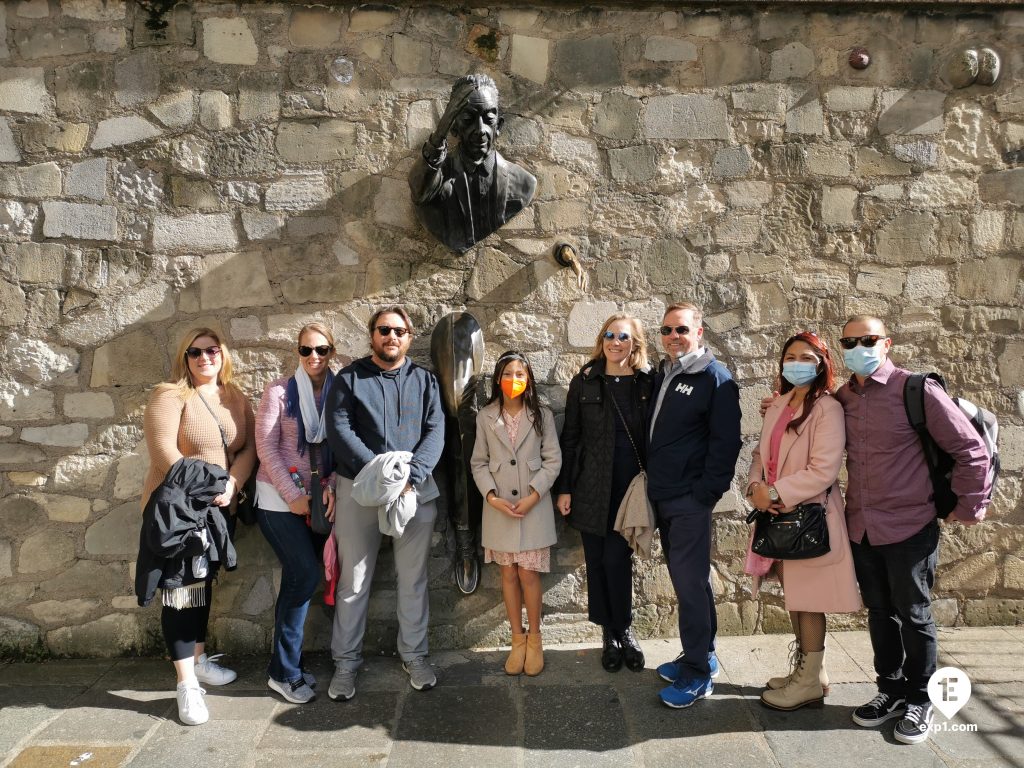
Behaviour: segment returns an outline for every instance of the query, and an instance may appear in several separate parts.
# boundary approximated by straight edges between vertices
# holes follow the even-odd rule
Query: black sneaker
[[[891,696],[880,691],[870,702],[855,709],[852,715],[852,719],[855,724],[865,727],[874,727],[891,719],[902,716],[906,710],[904,698]]]
[[[925,741],[928,737],[930,728],[933,718],[933,708],[931,704],[920,705],[914,704],[908,704],[904,715],[894,729],[894,736],[897,741],[906,744],[915,744]]]

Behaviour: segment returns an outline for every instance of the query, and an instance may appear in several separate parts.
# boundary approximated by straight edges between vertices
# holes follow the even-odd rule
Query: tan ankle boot
[[[505,672],[509,675],[518,675],[523,673],[527,650],[527,635],[524,633],[512,633],[512,639],[511,650],[505,664]]]
[[[794,672],[789,684],[780,689],[764,691],[761,696],[761,703],[771,708],[784,711],[790,711],[806,706],[818,708],[823,706],[824,693],[819,680],[819,676],[824,657],[824,651],[804,652],[797,668]]]
[[[525,674],[529,676],[537,676],[543,670],[544,664],[541,633],[539,631],[528,633],[526,643],[526,655],[524,669]]]
[[[791,668],[789,674],[770,678],[767,682],[766,687],[772,690],[777,690],[783,688],[789,683],[799,664],[803,656],[803,652],[799,647],[798,641],[793,641],[790,645],[790,662]],[[822,687],[824,696],[828,696],[829,692],[829,679],[824,664],[822,664],[819,675],[819,681]]]

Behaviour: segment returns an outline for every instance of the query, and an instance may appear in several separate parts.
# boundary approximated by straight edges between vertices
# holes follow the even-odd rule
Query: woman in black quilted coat
[[[635,672],[644,668],[645,658],[632,629],[632,551],[624,538],[612,530],[616,514],[627,487],[641,469],[645,448],[646,417],[653,386],[653,374],[648,370],[647,347],[640,320],[624,314],[614,314],[605,321],[598,335],[592,359],[571,380],[567,398],[561,444],[563,467],[556,487],[558,508],[581,534],[587,570],[589,619],[603,628],[602,667],[612,673],[625,665]]]

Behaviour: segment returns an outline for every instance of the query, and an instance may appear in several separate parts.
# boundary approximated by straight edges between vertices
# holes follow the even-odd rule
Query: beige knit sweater
[[[146,504],[151,493],[163,480],[170,467],[181,457],[197,458],[229,470],[237,488],[241,488],[253,470],[256,459],[253,410],[245,396],[230,393],[221,388],[218,395],[203,394],[224,430],[229,452],[226,457],[219,429],[212,415],[194,391],[188,390],[186,397],[175,384],[157,385],[151,396],[144,415],[144,431],[150,462],[142,493],[142,507]]]

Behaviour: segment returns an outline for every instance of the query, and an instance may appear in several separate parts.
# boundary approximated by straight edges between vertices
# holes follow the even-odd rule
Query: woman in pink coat
[[[757,579],[773,571],[779,576],[796,637],[790,674],[770,679],[760,699],[765,706],[786,711],[806,706],[821,706],[829,684],[824,668],[825,614],[857,612],[862,606],[857,586],[845,521],[843,502],[837,480],[842,462],[845,443],[844,410],[831,394],[835,385],[833,364],[826,343],[811,332],[801,332],[785,341],[780,360],[781,394],[765,412],[760,441],[753,454],[746,497],[755,508],[772,512],[787,511],[802,503],[825,503],[831,551],[824,556],[805,560],[771,561],[748,551],[746,570]]]

